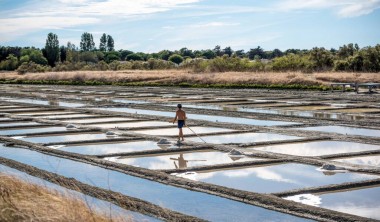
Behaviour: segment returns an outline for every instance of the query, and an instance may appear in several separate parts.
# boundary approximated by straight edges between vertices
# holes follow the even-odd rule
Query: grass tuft
[[[116,216],[108,216],[93,210],[90,206],[81,199],[72,195],[65,195],[57,191],[21,180],[13,176],[2,173],[0,173],[0,221],[37,221],[81,221],[104,222],[122,222],[131,221],[131,218],[126,219]]]

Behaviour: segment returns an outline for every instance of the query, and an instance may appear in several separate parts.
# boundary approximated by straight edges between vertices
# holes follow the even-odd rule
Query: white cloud
[[[0,32],[0,41],[8,41],[15,37],[24,35],[30,32],[43,29],[61,29],[69,27],[72,27],[85,24],[92,24],[97,23],[100,19],[92,18],[85,18],[63,17],[57,17],[43,16],[41,17],[35,17],[32,19],[27,17],[15,18],[4,19],[0,19],[0,22],[2,25]]]
[[[58,29],[71,28],[84,25],[99,23],[102,21],[109,21],[112,19],[124,19],[127,17],[143,16],[155,13],[163,12],[186,6],[191,3],[199,2],[201,0],[137,0],[109,0],[105,1],[83,0],[56,0],[47,2],[43,1],[38,4],[25,4],[25,7],[13,9],[11,13],[3,10],[0,20],[1,25],[0,34],[0,41],[5,42],[21,36],[25,36],[29,33],[47,29]],[[4,15],[13,15],[6,17]]]
[[[326,0],[310,0],[306,1],[302,0],[287,0],[278,4],[277,7],[280,10],[287,11],[307,9],[322,9],[331,8],[336,10],[338,16],[343,17],[355,17],[372,13],[376,9],[380,8],[380,0],[342,0],[338,1]]]
[[[32,16],[51,15],[64,14],[72,16],[125,16],[123,17],[130,16],[141,15],[155,13],[167,11],[187,4],[199,2],[199,0],[178,0],[176,1],[170,0],[118,0],[96,1],[84,0],[79,1],[67,0],[58,0],[54,3],[45,4],[43,8],[38,9],[34,10],[27,10],[26,12],[22,12],[17,15],[22,16]],[[82,7],[78,7],[79,4]]]
[[[218,27],[233,26],[237,26],[241,24],[239,23],[234,23],[218,22],[210,22],[208,23],[204,23],[191,25],[190,27],[197,28],[201,28]]]
[[[338,15],[339,15],[342,17],[352,17],[364,15],[372,13],[375,10],[379,8],[380,8],[380,0],[370,0],[368,1],[363,1],[362,3],[358,4],[352,4],[342,8],[338,11]]]

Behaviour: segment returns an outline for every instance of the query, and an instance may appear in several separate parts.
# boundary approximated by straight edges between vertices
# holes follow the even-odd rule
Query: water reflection
[[[98,127],[105,128],[111,128],[126,127],[130,128],[147,127],[162,126],[166,126],[173,125],[172,123],[157,121],[143,121],[141,122],[134,122],[116,123],[98,124],[89,124],[88,126]]]
[[[111,117],[109,118],[85,118],[81,119],[67,120],[63,120],[63,122],[78,123],[88,123],[101,122],[118,121],[124,121],[135,120],[131,118],[125,118]]]
[[[334,161],[347,163],[360,165],[371,166],[380,167],[380,155],[374,155],[372,156],[366,156],[356,157],[341,159],[335,159]]]
[[[12,102],[16,102],[32,104],[39,105],[49,105],[49,101],[45,100],[35,99],[25,99],[9,98],[1,98],[2,100]]]
[[[109,158],[109,160],[120,163],[137,166],[145,168],[154,169],[174,169],[192,167],[199,166],[220,164],[238,162],[260,160],[256,158],[243,157],[236,159],[229,157],[228,153],[218,152],[209,150],[209,151],[187,153],[171,154],[167,155],[151,156],[140,157],[130,158],[125,157],[115,158]]]
[[[160,149],[165,149],[178,148],[177,146],[169,144],[170,145],[158,145],[156,142],[152,141],[138,141],[134,142],[117,143],[103,144],[105,143],[99,144],[88,145],[74,146],[66,146],[60,149],[60,150],[77,153],[81,154],[92,155],[97,155],[113,153],[130,152],[147,150]]]
[[[300,164],[280,164],[282,165],[267,166],[239,169],[234,169],[211,172],[198,172],[190,178],[196,180],[233,188],[243,190],[264,193],[280,192],[288,190],[303,188],[308,187],[321,186],[331,184],[335,184],[378,178],[378,176],[355,173],[341,173],[327,176],[321,172],[315,169],[318,167]],[[180,174],[177,176],[185,176]]]
[[[58,119],[77,118],[80,117],[94,117],[98,115],[92,114],[69,114],[67,115],[51,115],[40,117],[41,118]]]
[[[44,116],[45,118],[45,115],[50,115],[55,116],[61,114],[72,114],[76,112],[66,111],[48,111],[44,112],[38,111],[34,111],[36,112],[19,113],[18,113],[15,115],[22,116]]]
[[[235,143],[246,143],[261,142],[266,141],[285,140],[298,139],[302,137],[300,137],[283,135],[279,134],[265,133],[244,133],[240,134],[231,134],[227,135],[211,136],[202,136],[202,139],[206,141],[208,143],[220,144]],[[201,138],[195,137],[191,137],[187,140],[198,142],[202,142]]]
[[[21,134],[38,133],[52,132],[57,131],[65,131],[66,129],[66,127],[45,127],[43,128],[36,128],[24,129],[6,130],[2,130],[0,131],[0,135],[14,135]]]
[[[328,193],[320,195],[304,194],[287,197],[285,199],[291,200],[302,203],[306,204],[320,207],[346,213],[374,219],[380,219],[380,201],[378,197],[380,192],[380,187],[373,188],[366,188],[362,189],[343,192]]]
[[[71,177],[85,183],[105,189],[117,192],[133,197],[139,198],[167,208],[173,210],[190,215],[196,216],[203,219],[213,221],[304,221],[305,219],[277,212],[212,195],[166,185],[156,182],[131,176],[125,174],[91,165],[78,162],[66,159],[50,156],[24,149],[10,148],[0,147],[0,156],[19,161],[32,166],[62,175],[67,177]]]
[[[192,114],[188,113],[187,116],[190,119],[202,120],[214,122],[223,122],[240,124],[251,125],[268,126],[283,125],[287,125],[298,124],[300,123],[294,122],[274,121],[253,119],[234,117],[220,116],[208,115]],[[127,108],[95,108],[93,109],[100,110],[132,113],[146,115],[153,115],[169,117],[173,117],[173,113],[175,112],[169,112],[150,110],[146,110]]]
[[[375,150],[380,149],[380,146],[376,145],[355,143],[351,142],[325,141],[316,141],[314,142],[300,143],[286,144],[263,146],[251,148],[247,148],[247,150],[257,150],[283,154],[303,156],[315,156],[335,154],[341,153],[356,152],[364,151],[369,150]]]
[[[73,135],[73,134],[57,136],[47,136],[33,137],[29,137],[21,138],[21,140],[22,140],[34,143],[43,143],[62,142],[77,141],[88,140],[105,139],[107,138],[105,134],[101,133],[96,133],[90,134],[77,134]]]
[[[25,126],[29,126],[40,125],[40,123],[34,122],[14,122],[10,123],[0,123],[0,127],[4,127],[17,126],[21,126],[19,127]]]
[[[132,104],[146,104],[151,102],[139,100],[135,100],[121,99],[115,99],[111,100],[111,101],[119,103]]]
[[[367,129],[363,128],[357,128],[341,126],[316,126],[318,127],[313,127],[299,128],[297,129],[304,130],[308,130],[326,132],[330,132],[342,134],[354,135],[371,136],[376,137],[380,137],[380,130]]]
[[[210,133],[227,132],[231,132],[235,130],[213,127],[191,127],[192,131],[188,128],[186,127],[182,129],[185,136],[188,135],[200,134],[205,133]],[[152,135],[171,136],[179,135],[178,134],[178,130],[175,125],[173,128],[162,129],[144,130],[140,130],[134,131],[132,132],[138,133]]]

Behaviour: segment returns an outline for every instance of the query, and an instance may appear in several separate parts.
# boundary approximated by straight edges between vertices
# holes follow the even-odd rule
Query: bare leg
[[[179,131],[179,137],[183,139],[181,140],[184,141],[184,138],[182,128],[180,128]]]

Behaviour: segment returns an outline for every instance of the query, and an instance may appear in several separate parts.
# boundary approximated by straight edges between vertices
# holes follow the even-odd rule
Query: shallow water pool
[[[122,193],[126,195],[142,199],[179,212],[195,216],[212,221],[305,221],[305,219],[273,211],[224,198],[199,192],[192,191],[162,184],[152,181],[131,176],[125,174],[86,164],[66,159],[59,158],[24,149],[10,148],[0,147],[0,156],[18,161],[42,169],[62,175],[67,177],[71,177],[85,183]]]
[[[219,135],[211,136],[202,136],[201,138],[208,143],[220,144],[237,143],[250,143],[267,141],[286,140],[296,139],[300,139],[302,137],[291,136],[278,134],[268,133],[242,133],[240,134]],[[191,138],[186,139],[192,141],[197,142],[204,142],[198,137],[189,137]]]
[[[247,148],[247,151],[252,150],[257,150],[283,154],[303,156],[315,156],[335,154],[341,153],[356,152],[371,150],[375,150],[380,149],[380,146],[376,145],[364,144],[350,142],[330,141],[315,141],[313,142],[299,143],[285,144],[255,147],[251,148]]]
[[[59,131],[63,131],[67,130],[66,127],[45,127],[41,128],[37,128],[19,129],[14,129],[10,130],[10,129],[0,131],[0,135],[13,135],[22,134],[37,133],[41,133]]]
[[[189,128],[183,128],[183,131],[184,135],[192,135],[206,133],[212,133],[227,132],[231,132],[235,130],[222,128],[212,127],[191,127],[191,131]],[[151,135],[164,136],[173,136],[178,135],[179,131],[178,128],[174,128],[177,126],[173,126],[173,128],[168,128],[162,129],[142,130],[133,131],[134,133],[138,133]]]
[[[140,122],[127,122],[111,123],[93,124],[86,125],[88,126],[106,128],[120,128],[124,127],[129,128],[148,127],[162,126],[166,126],[173,125],[173,124],[167,122],[155,121],[144,121]]]
[[[297,129],[304,130],[318,131],[325,132],[330,132],[342,134],[354,135],[371,136],[376,137],[380,137],[380,130],[367,129],[361,128],[357,128],[341,126],[316,126],[318,127],[313,127],[299,128]]]
[[[380,167],[380,155],[373,155],[371,156],[363,156],[355,157],[340,159],[334,159],[334,161],[340,162],[353,164],[367,166]]]
[[[355,190],[345,191],[332,193],[328,193],[320,195],[316,194],[304,194],[287,197],[283,199],[291,200],[302,203],[315,206],[337,211],[345,213],[352,214],[360,216],[380,220],[380,199],[378,198],[380,193],[380,187],[375,187],[373,188],[366,188]]]
[[[115,143],[106,143],[76,146],[66,146],[58,149],[65,151],[89,155],[97,155],[113,153],[130,152],[149,150],[160,149],[164,149],[179,148],[175,145],[170,144],[168,145],[158,145],[157,142],[151,141],[133,141],[135,142]]]
[[[179,169],[198,166],[213,165],[218,164],[222,164],[247,161],[262,160],[257,158],[242,157],[230,156],[226,153],[208,150],[208,151],[193,152],[163,155],[148,156],[131,158],[117,158],[112,157],[107,159],[111,161],[131,165],[151,169]]]
[[[236,117],[218,116],[210,115],[192,114],[188,113],[187,115],[188,119],[192,119],[209,121],[214,122],[225,122],[230,123],[250,125],[266,126],[285,125],[289,125],[298,124],[300,123],[294,122],[274,121],[266,120],[262,120],[243,118]],[[175,117],[175,110],[172,111],[174,112],[157,111],[153,110],[146,110],[127,108],[95,108],[93,109],[100,110],[132,113],[146,115],[153,115],[169,117]]]
[[[107,138],[106,134],[102,133],[88,133],[86,134],[73,134],[54,136],[44,136],[28,137],[18,138],[21,140],[30,142],[35,143],[51,143],[64,142],[75,141],[90,140],[105,139]]]
[[[378,176],[356,173],[347,173],[325,174],[322,172],[317,170],[318,167],[309,165],[288,163],[290,164],[281,164],[277,165],[256,167],[209,172],[200,172],[187,176],[183,174],[179,174],[179,176],[183,176],[190,179],[219,185],[242,190],[264,193],[282,192],[289,190],[310,187],[320,186],[324,185],[335,184],[379,178]]]

